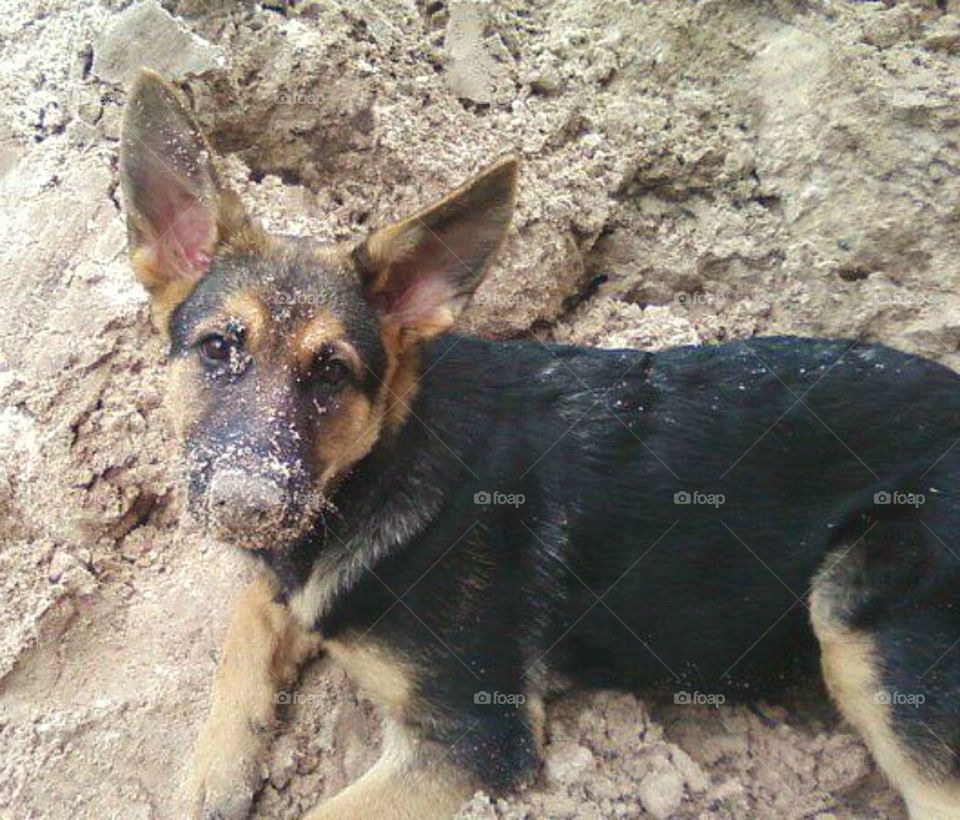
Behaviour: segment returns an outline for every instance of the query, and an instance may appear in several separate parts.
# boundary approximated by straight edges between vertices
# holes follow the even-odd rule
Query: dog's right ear
[[[515,205],[518,163],[516,156],[508,155],[482,171],[446,197],[405,219],[372,232],[353,252],[353,260],[362,282],[366,299],[378,312],[384,325],[399,331],[404,342],[427,339],[448,330],[482,280],[488,263],[506,237]]]
[[[129,253],[137,278],[149,291],[158,323],[163,325],[167,315],[190,291],[207,270],[215,253],[225,243],[255,246],[262,233],[247,215],[235,194],[221,186],[211,158],[211,150],[172,86],[151,70],[142,70],[130,90],[123,121],[120,161],[120,179],[127,219]]]

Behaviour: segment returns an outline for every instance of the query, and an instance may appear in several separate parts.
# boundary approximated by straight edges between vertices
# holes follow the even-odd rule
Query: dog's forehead
[[[289,333],[298,325],[323,315],[340,317],[345,325],[353,324],[353,320],[367,314],[357,274],[348,257],[337,248],[327,248],[304,241],[291,241],[280,244],[265,255],[248,258],[226,258],[223,263],[225,283],[234,295],[240,293],[260,302],[278,328]]]
[[[301,240],[287,240],[279,242],[265,253],[256,255],[225,255],[214,260],[209,273],[176,312],[174,323],[185,332],[212,319],[235,320],[246,326],[259,325],[269,328],[272,334],[288,336],[309,330],[322,335],[324,324],[330,337],[344,337],[362,342],[377,329],[373,312],[363,297],[359,278],[348,254],[337,247],[325,247]]]

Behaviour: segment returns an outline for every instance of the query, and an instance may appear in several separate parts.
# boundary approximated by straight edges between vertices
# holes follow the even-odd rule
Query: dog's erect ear
[[[376,308],[385,322],[417,338],[427,339],[448,329],[482,279],[485,268],[506,235],[514,207],[518,161],[512,156],[498,161],[442,200],[404,220],[374,232],[353,252],[354,260],[362,278],[366,297]]]
[[[246,232],[252,236],[257,230],[245,213],[235,194],[221,186],[212,162],[210,148],[173,88],[154,72],[142,69],[130,91],[123,120],[120,165],[120,179],[127,216],[129,250],[134,271],[155,300],[170,301],[171,291],[184,295],[206,271],[218,246]]]

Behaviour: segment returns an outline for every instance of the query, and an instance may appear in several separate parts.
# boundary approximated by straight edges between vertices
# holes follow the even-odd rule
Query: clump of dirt
[[[956,0],[653,3],[519,0],[385,4],[340,0],[237,4],[214,0],[36,0],[9,4],[0,18],[0,240],[0,817],[165,817],[205,706],[230,601],[252,570],[240,558],[181,528],[175,447],[164,415],[161,344],[148,325],[145,295],[129,274],[117,187],[117,151],[125,81],[145,61],[182,85],[244,199],[270,229],[330,240],[358,238],[370,227],[428,202],[503,153],[516,152],[524,162],[518,217],[504,252],[461,323],[465,332],[650,348],[782,332],[875,339],[958,366],[960,291],[960,7]],[[902,807],[854,737],[819,699],[776,705],[703,707],[603,693],[567,695],[550,709],[545,771],[525,792],[503,800],[477,794],[462,817],[903,817]],[[338,672],[320,661],[298,683],[267,765],[256,817],[292,818],[355,778],[377,757],[377,718]]]

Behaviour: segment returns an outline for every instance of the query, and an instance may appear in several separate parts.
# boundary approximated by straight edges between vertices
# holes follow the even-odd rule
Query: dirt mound
[[[516,151],[524,159],[519,215],[505,251],[463,322],[463,330],[504,337],[525,334],[595,345],[661,347],[781,332],[872,338],[955,365],[960,337],[960,7],[956,0],[656,3],[518,0],[490,3],[275,2],[34,0],[5,4],[0,21],[0,193],[0,589],[0,817],[164,817],[202,715],[230,601],[250,570],[239,557],[181,530],[174,450],[163,413],[162,348],[148,327],[145,296],[127,270],[116,166],[124,82],[143,61],[183,83],[246,203],[272,229],[330,240],[352,237],[445,191],[503,152]],[[509,801],[475,796],[464,817],[903,817],[902,809],[857,741],[818,700],[746,707],[664,704],[606,693],[569,696],[552,707],[543,779]],[[359,775],[377,757],[378,721],[337,671],[320,662],[299,683],[267,765],[257,817],[292,817]]]

